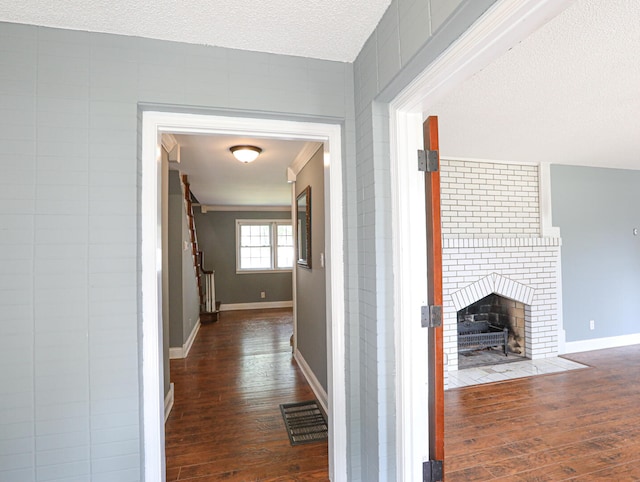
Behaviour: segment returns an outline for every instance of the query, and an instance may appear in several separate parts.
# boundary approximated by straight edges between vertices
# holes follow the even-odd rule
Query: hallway
[[[217,323],[202,325],[187,359],[171,360],[171,380],[175,385],[175,403],[166,425],[167,481],[188,480],[195,482],[232,481],[328,481],[328,455],[326,442],[291,447],[280,412],[279,404],[313,399],[314,395],[292,358],[289,340],[293,329],[291,309],[271,309],[246,311],[224,312]]]

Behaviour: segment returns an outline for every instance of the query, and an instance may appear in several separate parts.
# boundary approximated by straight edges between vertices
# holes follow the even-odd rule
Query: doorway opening
[[[427,414],[427,388],[429,380],[424,351],[428,343],[427,330],[422,328],[420,316],[422,306],[426,305],[425,218],[421,207],[425,206],[424,176],[417,172],[416,151],[423,149],[422,123],[429,115],[437,115],[431,107],[466,80],[559,13],[569,4],[568,0],[554,2],[530,0],[517,1],[503,0],[497,2],[479,19],[452,42],[445,52],[431,52],[435,60],[389,103],[392,222],[393,226],[394,310],[396,346],[402,348],[396,350],[396,405],[398,415],[396,461],[398,480],[421,480],[424,460],[429,460],[428,430],[423,427],[431,427]],[[472,2],[463,2],[457,10],[459,20],[463,16],[463,12]],[[438,42],[426,44],[424,54],[428,53],[430,45],[437,47]],[[445,306],[445,314],[453,306]]]
[[[143,111],[142,118],[140,221],[140,249],[141,325],[140,350],[142,403],[141,408],[141,420],[143,428],[144,480],[165,480],[164,428],[164,389],[162,381],[163,361],[161,308],[162,298],[161,226],[160,143],[162,133],[206,134],[225,134],[321,142],[324,147],[325,210],[327,214],[325,222],[327,317],[327,391],[329,411],[329,472],[332,480],[346,479],[346,412],[344,346],[344,271],[342,250],[343,242],[341,129],[339,125],[279,120],[149,111]]]

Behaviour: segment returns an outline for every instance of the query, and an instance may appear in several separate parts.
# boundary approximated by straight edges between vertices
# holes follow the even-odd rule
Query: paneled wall
[[[0,23],[0,185],[0,246],[2,287],[0,291],[0,337],[4,345],[0,374],[0,447],[0,479],[24,482],[36,480],[95,481],[133,481],[141,479],[141,437],[139,326],[139,196],[138,125],[140,108],[180,109],[242,115],[273,115],[280,118],[342,123],[346,128],[344,149],[353,145],[352,66],[348,64],[120,36]]]

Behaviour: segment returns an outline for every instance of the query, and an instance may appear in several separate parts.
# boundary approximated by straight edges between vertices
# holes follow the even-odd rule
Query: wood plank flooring
[[[445,396],[445,470],[447,482],[474,481],[534,482],[575,480],[584,481],[640,481],[640,345],[574,354],[566,357],[592,367],[562,373],[449,390]]]
[[[469,481],[532,482],[573,480],[584,481],[640,481],[640,345],[575,354],[566,357],[592,367],[587,369],[450,390],[445,395],[446,482]],[[189,480],[193,482],[234,481],[327,481],[327,443],[291,447],[280,415],[279,404],[310,399],[314,396],[292,359],[289,343],[291,328],[291,310],[224,312],[219,322],[202,326],[187,360],[171,360],[171,372],[176,391],[175,404],[166,426],[167,481]]]
[[[327,443],[316,443],[291,447],[279,408],[280,404],[314,399],[314,395],[292,358],[289,340],[293,329],[291,309],[224,312],[217,323],[202,325],[187,359],[170,361],[171,380],[175,385],[175,403],[166,425],[167,481],[186,480],[193,482],[234,481],[328,481],[328,462]]]

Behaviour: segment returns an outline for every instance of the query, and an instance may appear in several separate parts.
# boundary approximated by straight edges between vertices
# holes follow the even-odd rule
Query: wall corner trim
[[[309,384],[317,399],[325,413],[329,415],[328,406],[328,398],[327,393],[320,383],[310,367],[298,349],[296,347],[294,354],[294,358],[298,365],[303,375]]]
[[[174,393],[175,395],[174,387],[174,383],[170,383],[170,388],[168,392],[165,397],[164,406],[164,422],[166,423],[171,411],[174,404]]]
[[[540,163],[538,168],[539,172],[539,194],[540,226],[540,232],[542,237],[560,237],[560,229],[553,226],[552,209],[551,182],[550,163]]]

